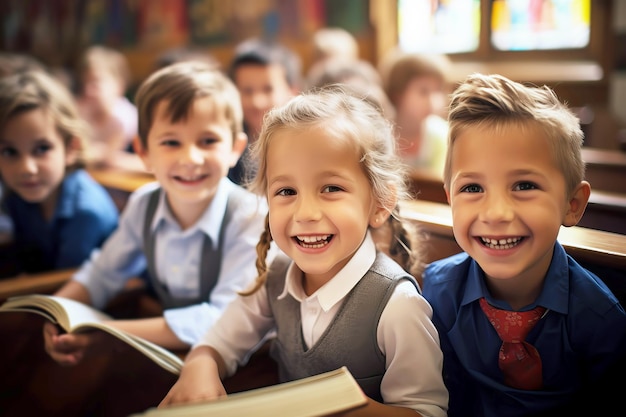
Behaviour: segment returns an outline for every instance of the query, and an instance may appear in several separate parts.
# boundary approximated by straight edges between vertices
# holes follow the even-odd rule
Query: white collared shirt
[[[196,343],[221,314],[225,308],[235,297],[237,292],[248,286],[256,277],[256,245],[263,230],[267,205],[265,201],[250,193],[250,202],[238,205],[238,212],[232,216],[224,235],[221,268],[217,283],[211,293],[209,302],[165,311],[164,316],[168,325],[180,340],[190,344]],[[200,219],[190,228],[182,230],[167,206],[165,197],[162,191],[151,225],[155,238],[155,268],[160,282],[166,285],[169,292],[176,297],[191,297],[199,295],[199,279],[203,242],[207,234],[213,244],[217,242],[226,207],[228,196],[235,185],[228,178],[223,178],[213,199]],[[158,187],[158,183],[151,183],[141,187],[131,195],[121,216],[118,228],[103,245],[101,250],[93,253],[90,260],[83,264],[73,278],[87,287],[93,304],[97,308],[103,308],[110,299],[122,290],[128,280],[143,273],[147,265],[144,249],[143,229],[150,192]],[[269,256],[276,254],[274,249]]]

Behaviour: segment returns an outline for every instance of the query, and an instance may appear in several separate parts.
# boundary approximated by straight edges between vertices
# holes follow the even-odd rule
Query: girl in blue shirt
[[[590,193],[590,184],[583,179],[585,166],[580,153],[583,137],[578,120],[548,87],[527,87],[497,75],[473,74],[453,93],[449,113],[450,131],[447,159],[444,174],[444,186],[452,211],[454,237],[464,252],[430,264],[423,276],[424,295],[434,308],[433,321],[438,329],[444,354],[444,378],[450,394],[449,416],[512,417],[547,415],[606,415],[618,398],[609,372],[618,372],[618,364],[623,367],[626,350],[626,313],[614,295],[599,277],[582,267],[566,253],[557,239],[560,228],[576,225],[584,213]],[[481,303],[519,314],[540,307],[545,311],[524,340],[537,350],[541,362],[535,386],[521,386],[507,382],[499,364],[499,352],[502,342],[490,320],[481,308]]]
[[[79,116],[72,95],[60,82],[42,71],[33,71],[5,77],[0,82],[0,174],[5,191],[4,208],[13,222],[13,243],[11,250],[16,252],[19,272],[33,272],[78,267],[94,249],[99,247],[118,225],[118,211],[113,201],[105,189],[89,176],[83,168],[83,141],[86,136],[86,128]]]

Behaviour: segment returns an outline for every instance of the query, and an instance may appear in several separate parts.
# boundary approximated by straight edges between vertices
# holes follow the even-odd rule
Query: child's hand
[[[79,363],[84,356],[85,350],[89,344],[88,335],[76,335],[61,333],[58,327],[50,322],[46,322],[43,327],[44,343],[45,349],[49,356],[62,366],[73,366]]]
[[[49,356],[58,363],[63,366],[74,366],[81,362],[87,353],[97,353],[96,350],[100,351],[106,344],[103,339],[104,335],[100,332],[96,332],[76,334],[62,333],[57,326],[49,322],[45,322],[43,327],[44,347]],[[93,349],[94,346],[99,346],[99,349]]]
[[[219,376],[215,362],[210,357],[200,357],[196,356],[193,360],[187,361],[184,365],[178,380],[158,406],[160,408],[175,404],[205,401],[215,399],[219,397],[227,395]]]

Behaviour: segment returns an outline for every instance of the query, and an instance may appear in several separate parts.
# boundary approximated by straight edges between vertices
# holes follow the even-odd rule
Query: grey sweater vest
[[[336,315],[315,345],[307,350],[303,340],[301,326],[300,303],[289,294],[283,299],[277,299],[284,289],[286,271],[290,261],[284,257],[277,258],[271,266],[266,285],[270,304],[277,328],[277,338],[272,342],[271,355],[278,364],[280,381],[284,382],[314,375],[346,366],[355,378],[366,395],[382,403],[380,385],[386,369],[385,358],[378,346],[376,334],[380,316],[396,286],[403,278],[413,283],[419,291],[418,283],[396,263],[383,253],[379,252],[371,268],[348,294]]]

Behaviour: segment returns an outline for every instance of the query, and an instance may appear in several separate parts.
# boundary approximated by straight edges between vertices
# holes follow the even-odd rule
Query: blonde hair
[[[206,97],[211,97],[217,108],[221,110],[225,118],[230,121],[233,138],[243,131],[243,114],[239,92],[230,79],[220,71],[210,64],[196,61],[183,61],[166,66],[156,71],[143,82],[136,93],[135,101],[138,111],[138,133],[143,146],[147,149],[147,140],[149,132],[153,124],[157,105],[164,100],[168,102],[168,112],[173,123],[186,118],[196,99]]]
[[[376,241],[380,250],[384,250],[410,273],[416,277],[421,276],[422,262],[422,253],[418,251],[422,237],[414,223],[402,218],[396,203],[410,198],[406,181],[406,168],[399,160],[395,151],[395,140],[391,123],[386,119],[376,107],[369,102],[352,95],[338,86],[331,86],[323,89],[310,90],[294,98],[282,107],[273,109],[266,114],[260,136],[253,144],[251,151],[253,158],[259,163],[257,174],[248,185],[250,190],[265,196],[267,188],[267,180],[265,176],[267,165],[267,150],[272,140],[277,133],[288,131],[295,133],[317,127],[322,128],[331,136],[351,141],[357,150],[362,169],[369,181],[373,195],[382,207],[388,207],[392,214],[383,228],[388,228],[387,242]],[[257,246],[257,267],[258,275],[256,286],[246,294],[251,294],[265,283],[268,269],[265,260],[272,238],[267,217],[265,229]]]
[[[444,184],[449,187],[452,150],[456,139],[466,129],[472,127],[487,127],[500,128],[514,124],[521,127],[531,125],[539,126],[546,136],[557,166],[564,176],[568,193],[574,190],[585,177],[585,164],[582,159],[581,152],[584,136],[578,119],[565,103],[560,102],[553,90],[546,86],[527,86],[498,75],[471,74],[452,94],[449,110],[449,127],[448,150],[444,172]]]
[[[66,168],[73,169],[81,168],[85,166],[86,137],[88,137],[88,127],[80,116],[73,96],[65,85],[49,74],[40,70],[35,70],[0,78],[0,127],[4,127],[9,120],[15,116],[31,110],[41,109],[47,112],[52,116],[57,131],[64,141],[64,145],[68,148],[73,141],[78,141],[78,146],[71,145],[77,150],[78,156],[74,164]]]

